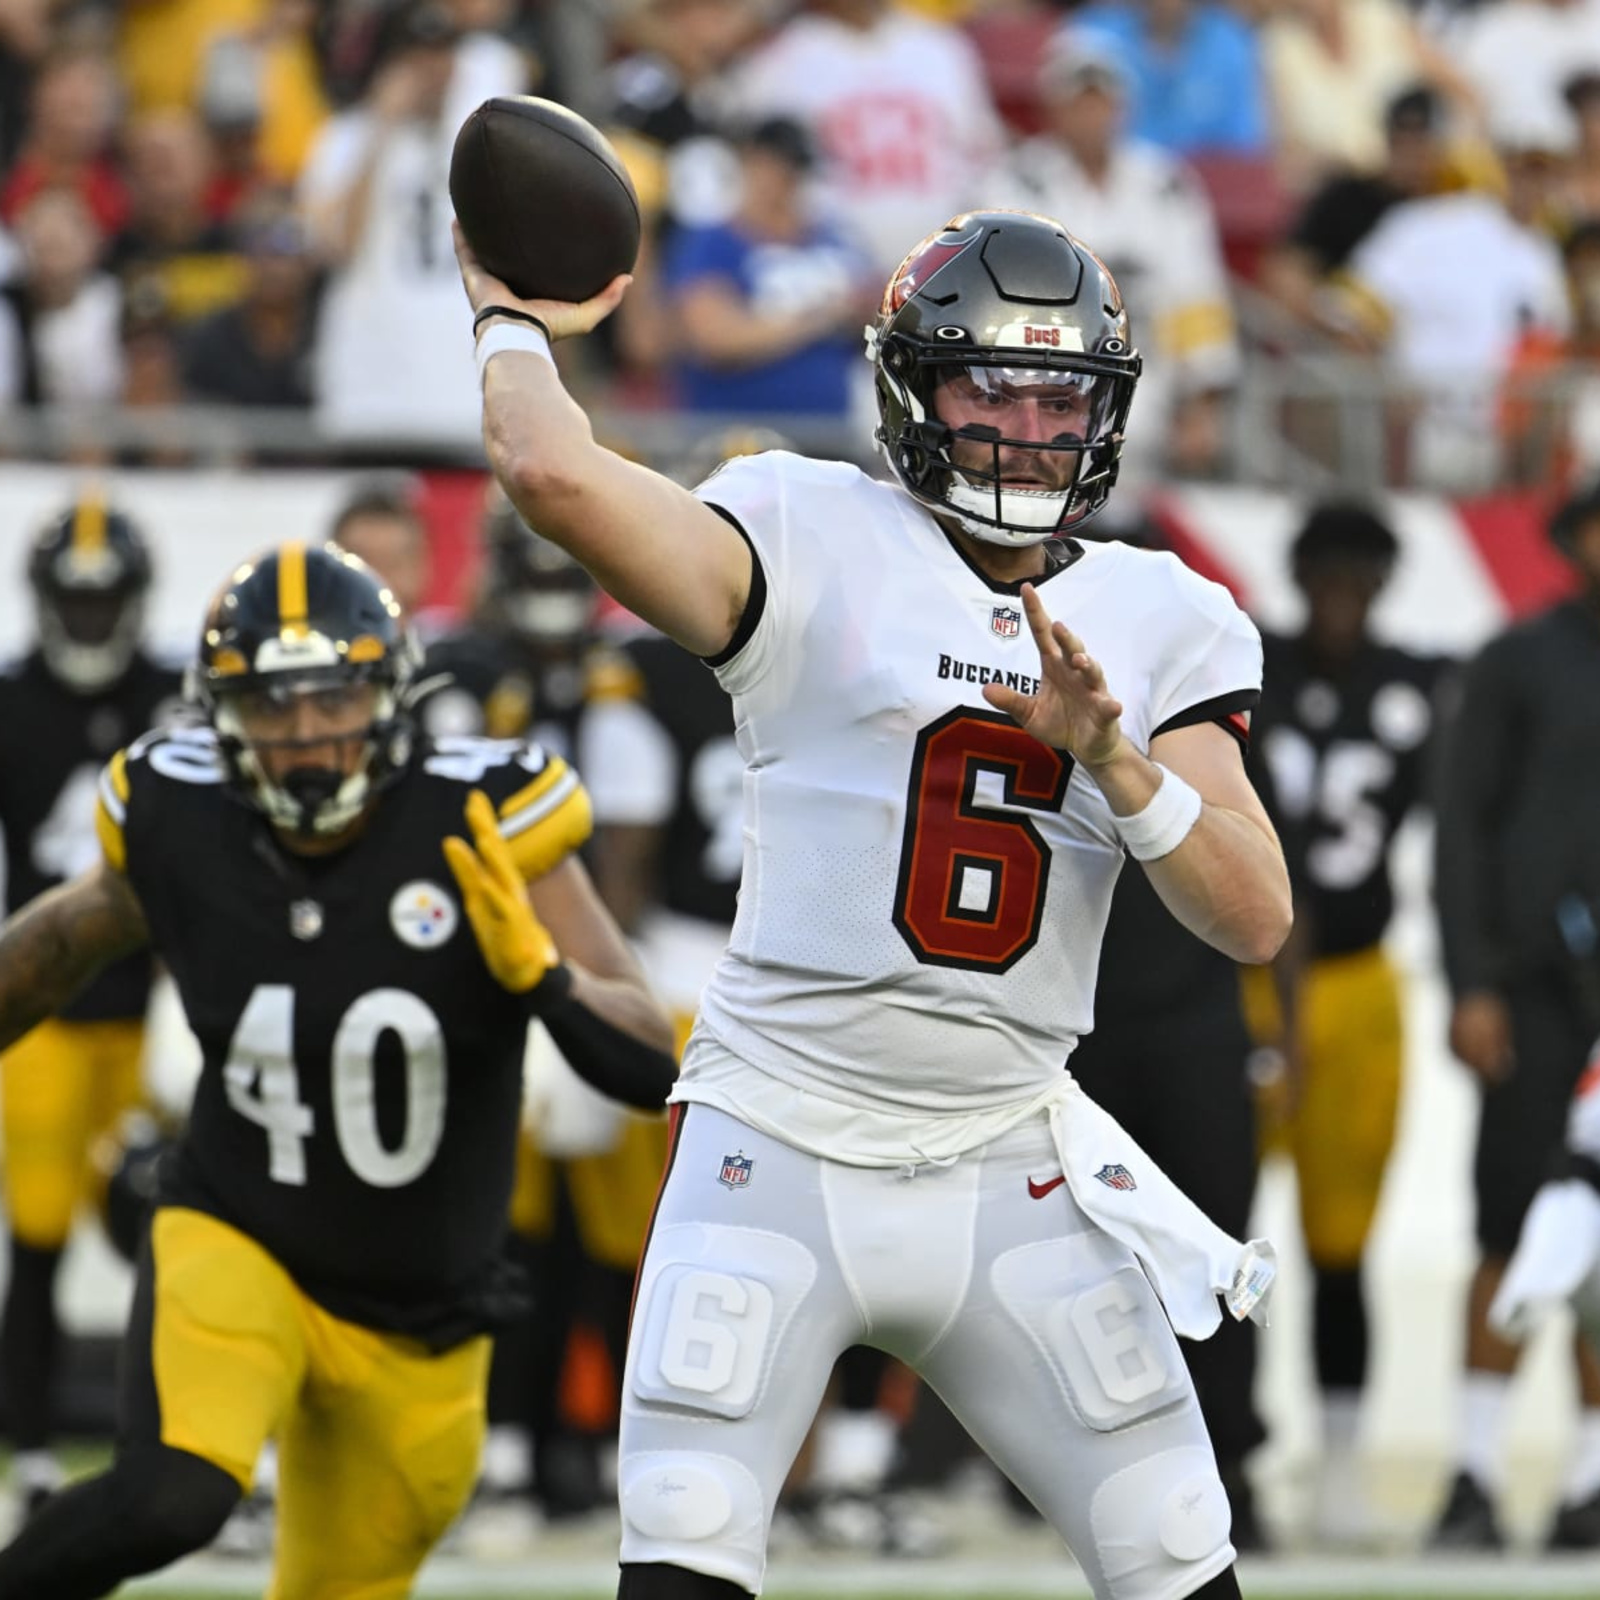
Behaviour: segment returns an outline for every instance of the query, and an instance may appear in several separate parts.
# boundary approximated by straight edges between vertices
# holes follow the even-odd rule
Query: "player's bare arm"
[[[125,876],[103,862],[80,877],[41,896],[0,925],[0,1050],[5,1048],[64,1005],[104,966],[148,942],[149,933],[142,909]]]
[[[573,997],[623,1031],[658,1050],[671,1051],[674,1041],[671,1021],[650,990],[634,956],[605,909],[585,867],[577,857],[569,856],[558,867],[529,886],[530,903],[574,974]]]
[[[587,416],[565,390],[553,364],[534,353],[511,351],[494,357],[484,372],[484,435],[489,462],[503,488],[531,527],[571,552],[612,596],[697,655],[714,655],[729,644],[750,592],[752,555],[743,539],[725,520],[672,481],[597,444]],[[466,294],[475,314],[484,305],[503,305],[540,319],[555,341],[588,333],[619,305],[630,281],[625,275],[583,304],[520,300],[477,262],[457,227],[456,246]],[[489,318],[479,333],[497,325]]]
[[[1068,626],[1050,618],[1032,585],[1023,585],[1022,601],[1041,659],[1040,690],[1032,696],[993,683],[984,687],[985,698],[1043,743],[1067,751],[1103,791],[1115,816],[1133,816],[1149,804],[1162,784],[1161,763],[1194,787],[1203,802],[1199,820],[1171,853],[1143,864],[1163,901],[1187,928],[1235,960],[1252,964],[1270,961],[1284,942],[1292,922],[1292,900],[1287,869],[1275,831],[1246,774],[1237,740],[1213,723],[1159,734],[1147,755],[1127,740],[1120,723],[1122,706],[1109,689],[1102,668]]]

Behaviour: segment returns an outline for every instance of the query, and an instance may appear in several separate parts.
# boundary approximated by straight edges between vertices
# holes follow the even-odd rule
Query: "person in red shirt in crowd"
[[[98,50],[74,45],[48,57],[41,65],[33,87],[30,124],[17,159],[0,188],[0,220],[11,224],[39,192],[54,188],[72,188],[85,203],[103,234],[112,237],[127,221],[128,195],[106,149],[116,121],[117,83],[110,60]]]

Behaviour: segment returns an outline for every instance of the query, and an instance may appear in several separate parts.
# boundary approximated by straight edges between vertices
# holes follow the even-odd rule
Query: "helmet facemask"
[[[277,828],[305,838],[324,838],[341,833],[359,818],[376,793],[400,772],[409,753],[410,731],[395,685],[386,674],[360,666],[258,675],[213,689],[210,696],[213,723],[230,770],[255,807]],[[313,697],[326,705],[328,730],[289,731],[296,700]],[[348,728],[338,722],[338,703],[370,684],[373,692],[370,716]],[[299,762],[275,777],[273,755],[296,750],[335,752],[336,763]],[[262,726],[282,720],[284,732],[263,733]]]
[[[37,620],[39,648],[52,675],[73,691],[90,695],[110,687],[126,674],[138,649],[144,626],[144,600],[141,591],[49,588],[38,593]]]
[[[1013,351],[993,360],[907,350],[898,361],[885,356],[878,381],[894,390],[894,408],[904,410],[895,463],[902,482],[925,505],[952,518],[972,537],[1007,546],[1029,545],[1070,531],[1102,507],[1116,478],[1124,426],[1134,387],[1130,375],[1087,367],[1026,363]]]

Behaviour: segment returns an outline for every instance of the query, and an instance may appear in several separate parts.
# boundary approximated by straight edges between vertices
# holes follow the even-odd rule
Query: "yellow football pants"
[[[535,1138],[524,1130],[518,1145],[516,1179],[510,1211],[511,1225],[520,1233],[537,1240],[550,1234],[555,1216],[557,1182],[564,1175],[570,1193],[583,1252],[598,1264],[631,1272],[637,1268],[660,1182],[666,1154],[668,1124],[666,1118],[629,1116],[613,1149],[598,1154],[554,1159],[542,1152]]]
[[[154,1283],[151,1349],[162,1443],[202,1457],[230,1473],[248,1491],[259,1450],[270,1436],[279,1442],[278,1519],[274,1574],[267,1600],[399,1600],[410,1593],[417,1569],[472,1492],[483,1438],[490,1339],[480,1336],[436,1356],[414,1340],[365,1328],[334,1317],[305,1296],[275,1259],[247,1236],[204,1214],[177,1207],[157,1211],[151,1237]]]
[[[143,1026],[141,1021],[64,1022],[52,1019],[41,1023],[0,1057],[0,1133],[4,1143],[3,1197],[10,1228],[18,1240],[37,1249],[59,1249],[66,1245],[78,1207],[93,1189],[91,1151],[98,1138],[114,1130],[121,1116],[142,1099],[140,1071]]]
[[[1286,1148],[1297,1169],[1301,1218],[1309,1256],[1315,1265],[1337,1271],[1358,1266],[1373,1221],[1397,1125],[1403,1053],[1400,978],[1380,946],[1366,950],[1317,960],[1308,968],[1299,1001],[1299,1038],[1303,1075],[1297,1104],[1268,1140],[1268,1148]],[[1255,967],[1244,972],[1245,1011],[1253,1036],[1264,1045],[1280,1042],[1281,1016],[1269,970]]]

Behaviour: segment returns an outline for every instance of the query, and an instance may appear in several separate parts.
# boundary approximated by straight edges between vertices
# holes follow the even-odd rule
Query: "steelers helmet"
[[[877,317],[867,331],[867,354],[873,363],[880,424],[875,435],[897,480],[919,502],[981,540],[1009,547],[1027,546],[1072,530],[1104,507],[1117,475],[1126,420],[1141,366],[1117,285],[1101,261],[1057,221],[1025,211],[992,210],[960,214],[911,250],[888,282]],[[997,428],[971,424],[955,429],[938,418],[935,396],[941,385],[963,375],[983,395],[1001,397],[1011,389],[1056,390],[1077,415],[1071,428],[1049,440],[1005,438]],[[1026,451],[1066,460],[1071,470],[1058,488],[1059,470],[1041,471],[1039,484],[1017,485],[1014,466]],[[990,448],[986,465],[980,448],[957,467],[951,447],[958,440]]]
[[[35,537],[28,561],[28,578],[35,600],[39,646],[47,668],[66,687],[84,694],[99,692],[121,679],[133,660],[143,632],[145,599],[153,575],[149,550],[135,523],[124,513],[109,506],[98,493],[90,493],[46,524]]]
[[[508,633],[548,654],[574,651],[590,640],[601,593],[593,578],[568,552],[530,529],[511,502],[497,486],[485,515],[483,530],[485,557],[478,614],[483,623]]]
[[[375,794],[403,771],[413,744],[406,697],[421,655],[398,602],[364,562],[333,544],[287,542],[237,569],[212,603],[205,622],[192,681],[194,695],[216,731],[233,788],[277,827],[306,836],[335,835],[356,819]],[[319,694],[369,682],[377,691],[371,721],[351,736],[363,747],[351,768],[302,764],[275,782],[261,758],[264,750],[331,744],[331,739],[263,741],[248,734],[246,713],[254,704],[288,705],[297,694]]]

